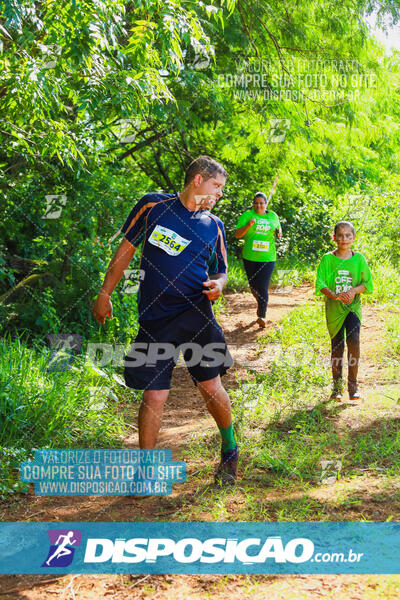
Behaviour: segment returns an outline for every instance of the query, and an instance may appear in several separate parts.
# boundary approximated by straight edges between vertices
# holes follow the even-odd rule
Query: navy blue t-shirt
[[[209,289],[202,285],[208,278],[208,263],[215,249],[216,264],[215,273],[227,273],[226,241],[224,227],[222,221],[208,211],[189,211],[175,194],[150,193],[143,196],[136,204],[122,228],[126,239],[135,246],[143,239],[142,255],[140,267],[144,272],[140,285],[138,299],[139,321],[167,317],[184,311],[200,302],[204,297],[203,290]]]

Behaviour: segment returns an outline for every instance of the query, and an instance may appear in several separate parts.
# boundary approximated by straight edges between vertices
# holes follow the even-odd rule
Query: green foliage
[[[224,196],[215,211],[224,220],[232,254],[239,256],[240,248],[233,234],[238,216],[249,207],[256,189],[268,192],[277,173],[280,179],[270,206],[282,219],[283,237],[278,250],[280,260],[312,265],[329,246],[329,231],[335,219],[346,215],[350,197],[356,211],[363,211],[365,197],[373,197],[378,219],[370,218],[368,229],[375,237],[374,256],[398,260],[397,176],[398,170],[399,67],[397,54],[387,57],[369,36],[361,17],[370,4],[345,2],[339,6],[332,0],[309,6],[297,5],[288,10],[279,3],[189,2],[152,0],[143,4],[106,1],[54,4],[2,0],[1,58],[2,86],[0,108],[4,117],[0,140],[0,185],[4,193],[5,215],[0,224],[3,257],[0,262],[0,295],[13,293],[0,301],[8,330],[43,335],[44,331],[70,330],[97,337],[89,311],[114,247],[106,247],[107,240],[120,228],[137,199],[149,190],[181,190],[184,168],[194,156],[206,152],[225,162],[230,174]],[[115,321],[105,332],[123,338],[122,321],[132,323],[128,338],[135,332],[135,312],[131,301],[117,299]],[[271,118],[288,119],[286,136],[279,144],[271,141]],[[45,218],[48,196],[65,198],[59,218]],[[37,261],[35,269],[14,268],[11,259],[16,257]],[[232,289],[245,289],[244,277],[232,268]],[[41,275],[33,286],[24,285],[30,274]],[[270,92],[283,93],[282,98],[264,96]],[[129,312],[121,321],[119,308]],[[334,101],[324,101],[327,92]],[[397,15],[396,5],[388,8]]]

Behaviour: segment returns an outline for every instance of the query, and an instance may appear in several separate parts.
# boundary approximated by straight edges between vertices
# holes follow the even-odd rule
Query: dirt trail
[[[1,521],[133,521],[138,518],[150,521],[155,518],[155,508],[160,502],[160,498],[154,497],[137,498],[133,497],[55,497],[35,496],[31,485],[31,493],[9,507],[2,506]],[[176,367],[173,374],[170,394],[164,410],[163,425],[159,436],[158,447],[172,448],[174,461],[179,459],[180,451],[192,435],[209,429],[215,431],[215,424],[205,407],[201,396],[194,386],[185,367]],[[220,315],[219,319],[235,361],[234,365],[222,379],[226,388],[236,387],[235,377],[244,370],[243,361],[251,365],[255,339],[266,330],[261,330],[256,323],[255,302],[251,294],[226,294],[226,310]],[[307,285],[295,289],[289,295],[271,294],[268,316],[270,327],[295,307],[306,302],[313,292]],[[128,420],[132,425],[131,432],[124,440],[127,447],[138,448],[137,423],[137,406],[135,404],[129,412]],[[180,494],[183,486],[175,486],[174,495]],[[190,474],[192,466],[188,464],[188,482],[185,486],[190,485]]]
[[[143,598],[205,598],[211,592],[221,598],[244,598],[253,586],[244,576],[132,576],[45,576],[0,576],[0,600],[34,600],[56,598],[83,600],[106,598],[124,599]],[[159,509],[164,499],[157,497],[37,497],[32,493],[7,506],[3,505],[0,512],[2,521],[54,522],[59,521],[145,521],[160,520]],[[180,458],[180,451],[195,432],[214,431],[215,425],[185,369],[177,367],[174,372],[170,395],[166,407],[158,446],[172,448],[175,461]],[[246,374],[243,364],[257,364],[254,346],[257,337],[264,332],[256,325],[255,302],[251,294],[227,294],[226,309],[219,318],[236,364],[223,379],[227,389],[237,386],[237,377]],[[362,577],[338,576],[286,577],[287,593],[282,595],[282,578],[273,576],[256,577],[257,583],[249,598],[292,598],[303,599],[329,597],[352,599],[361,598],[360,589],[368,583]],[[377,336],[381,336],[381,324],[373,308],[366,307],[364,311],[363,336],[363,354],[366,358],[361,369],[361,383],[376,384],[377,370],[373,361]],[[268,311],[269,329],[286,314],[312,297],[312,289],[308,286],[301,286],[286,294],[271,294]],[[125,441],[127,447],[137,447],[136,413],[138,408],[135,404],[130,415],[133,426]],[[188,464],[188,483],[174,486],[173,498],[191,486],[190,476],[197,468],[195,464]],[[351,406],[343,411],[340,418],[349,420],[349,426],[355,425]],[[379,576],[371,579],[371,587],[376,586]],[[273,587],[278,580],[281,584],[274,594]],[[151,586],[155,592],[144,596]],[[395,598],[388,593],[387,598]],[[342,597],[340,590],[346,593]]]

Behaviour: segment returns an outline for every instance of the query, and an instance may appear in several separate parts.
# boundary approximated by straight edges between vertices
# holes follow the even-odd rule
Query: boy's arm
[[[327,259],[325,254],[318,266],[317,270],[315,286],[315,292],[317,296],[322,294],[329,298],[334,300],[338,299],[336,293],[329,288],[327,284],[329,281],[327,266]]]
[[[338,295],[338,299],[342,301],[347,304],[350,304],[353,300],[356,294],[362,293],[366,291],[367,291],[367,287],[363,284],[360,284],[349,290]]]
[[[320,292],[326,296],[330,298],[335,300],[339,299],[339,296],[334,292],[327,287],[323,287],[325,288],[320,289]]]
[[[95,319],[104,325],[107,314],[112,319],[112,306],[110,297],[116,286],[122,277],[124,272],[129,265],[135,253],[136,249],[127,239],[123,239],[109,264],[104,281],[93,307],[92,312]]]
[[[359,293],[363,293],[363,292],[367,291],[367,288],[363,283],[356,286],[350,290],[349,291],[353,293],[355,295]]]

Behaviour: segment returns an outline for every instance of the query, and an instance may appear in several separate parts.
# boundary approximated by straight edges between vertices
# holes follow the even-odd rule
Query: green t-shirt
[[[322,295],[321,289],[326,287],[337,294],[355,287],[363,283],[366,287],[366,293],[372,293],[373,287],[371,274],[365,258],[360,252],[355,252],[350,259],[341,259],[331,252],[324,254],[318,267],[316,280],[315,291],[316,295]],[[362,316],[361,305],[361,294],[357,294],[349,305],[345,304],[339,300],[335,300],[324,296],[325,301],[327,326],[331,337],[335,336],[342,326],[347,314],[351,311],[355,313],[361,321]]]
[[[240,216],[236,225],[236,229],[247,225],[250,219],[256,219],[256,223],[252,225],[243,237],[244,243],[242,255],[245,259],[257,262],[268,262],[276,260],[276,252],[274,232],[281,227],[278,215],[274,211],[269,211],[264,214],[259,215],[252,209],[247,211]]]

